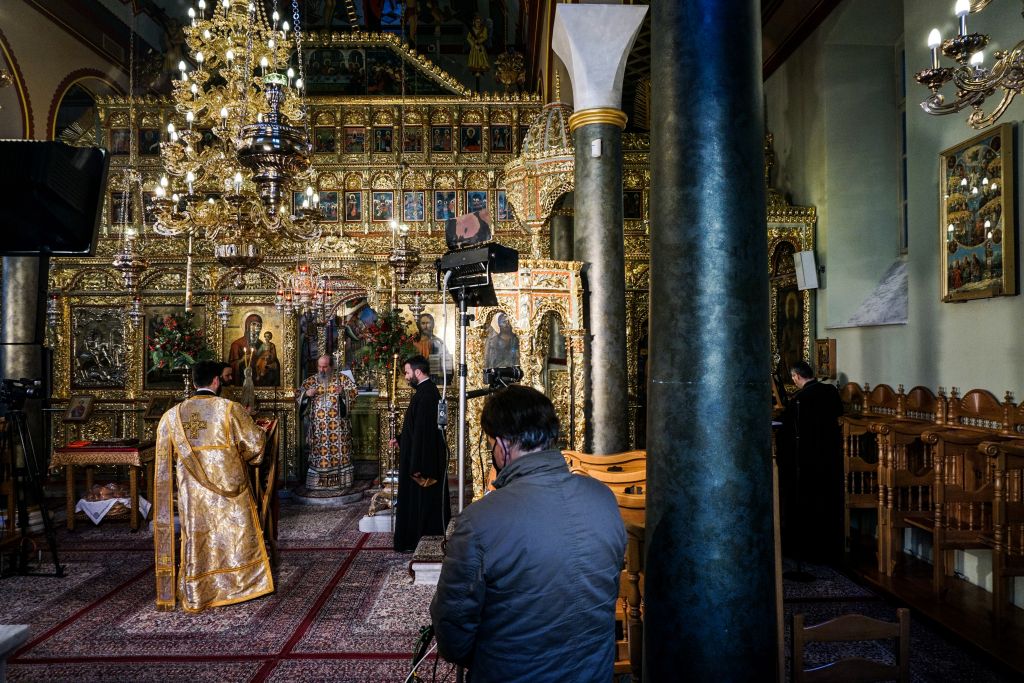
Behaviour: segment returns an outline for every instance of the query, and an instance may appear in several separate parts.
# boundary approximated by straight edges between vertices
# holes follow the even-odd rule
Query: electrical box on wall
[[[819,288],[817,273],[817,267],[815,257],[813,251],[800,251],[793,254],[798,290],[815,289]]]

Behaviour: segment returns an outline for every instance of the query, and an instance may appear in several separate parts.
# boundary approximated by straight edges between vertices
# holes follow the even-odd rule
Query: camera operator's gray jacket
[[[494,484],[497,490],[464,509],[448,543],[438,588],[430,608],[440,655],[449,661],[470,667],[472,683],[499,681],[559,682],[608,681],[612,677],[615,652],[614,608],[627,538],[611,489],[595,479],[570,473],[559,450],[547,450],[522,456],[502,469]]]

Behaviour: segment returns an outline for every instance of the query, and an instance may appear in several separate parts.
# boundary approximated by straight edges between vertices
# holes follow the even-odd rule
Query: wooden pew
[[[1024,576],[1024,440],[1008,441],[986,441],[979,445],[979,450],[990,458],[994,467],[993,532],[992,537],[984,539],[992,548],[993,590],[993,617],[997,626],[1005,622],[1011,606],[1014,577]]]
[[[640,450],[628,451],[623,453],[604,455],[585,454],[577,451],[563,450],[562,453],[570,469],[580,467],[590,469],[600,469],[606,471],[640,469],[646,469],[646,450]]]
[[[947,428],[924,431],[921,437],[923,441],[932,445],[934,462],[933,515],[929,518],[907,517],[907,523],[932,535],[933,589],[940,596],[945,593],[947,577],[953,574],[952,554],[955,550],[984,549],[989,546],[985,539],[993,536],[994,469],[986,456],[977,450],[983,441],[1006,440],[999,435],[1004,431],[1009,433],[1009,426],[1003,421],[1006,413],[1002,404],[989,392],[975,388],[959,400],[956,388],[951,391],[946,418]]]
[[[623,636],[616,644],[615,674],[630,673],[633,682],[638,683],[642,680],[643,624],[643,574],[645,519],[645,493],[627,493],[617,489],[616,485],[606,483],[615,495],[627,534],[626,554],[624,560],[625,569],[620,575],[620,599],[616,611],[616,619],[620,623]],[[578,467],[572,472],[580,476],[593,476],[597,470]]]

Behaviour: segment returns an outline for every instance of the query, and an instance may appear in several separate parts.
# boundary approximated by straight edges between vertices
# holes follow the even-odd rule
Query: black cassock
[[[790,398],[786,407],[778,455],[780,474],[780,493],[782,512],[782,537],[784,554],[816,562],[837,563],[842,561],[844,549],[843,508],[844,504],[841,429],[837,419],[842,415],[842,405],[838,391],[834,386],[812,380]]]
[[[418,385],[407,409],[399,440],[399,480],[394,539],[394,549],[402,552],[414,550],[422,536],[442,536],[450,518],[447,466],[444,437],[437,424],[437,408],[441,394],[432,380],[425,380]],[[422,477],[438,480],[435,484],[423,488],[410,476],[418,472]]]

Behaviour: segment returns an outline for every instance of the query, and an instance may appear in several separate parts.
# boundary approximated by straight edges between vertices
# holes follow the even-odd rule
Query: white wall
[[[918,105],[929,92],[913,80],[913,73],[931,63],[925,37],[933,26],[948,38],[956,31],[951,4],[921,0],[846,0],[765,85],[767,126],[774,134],[778,167],[776,186],[791,195],[793,203],[818,207],[818,260],[826,266],[825,287],[817,293],[817,336],[837,338],[838,369],[845,380],[936,388],[986,388],[1000,398],[1011,389],[1019,402],[1024,398],[1024,349],[1019,332],[1024,315],[1024,296],[1011,296],[949,305],[940,301],[940,251],[938,159],[940,152],[978,134],[966,124],[967,112],[939,117],[927,115]],[[880,276],[898,257],[898,130],[896,48],[904,35],[906,47],[909,249],[906,259],[910,284],[907,325],[835,329],[829,326],[846,320],[875,287]],[[1018,4],[993,2],[982,14],[969,16],[969,30],[989,33],[993,41],[986,53],[989,64],[993,50],[1011,47],[1024,27]],[[973,582],[991,590],[991,559],[983,553],[957,553],[956,569]],[[930,560],[930,547],[918,536],[908,536],[906,550]],[[1024,105],[1015,102],[999,122],[1017,122],[1024,113]],[[1024,581],[1017,581],[1017,604],[1023,605]],[[1018,170],[1020,165],[1023,135],[1017,135]]]

